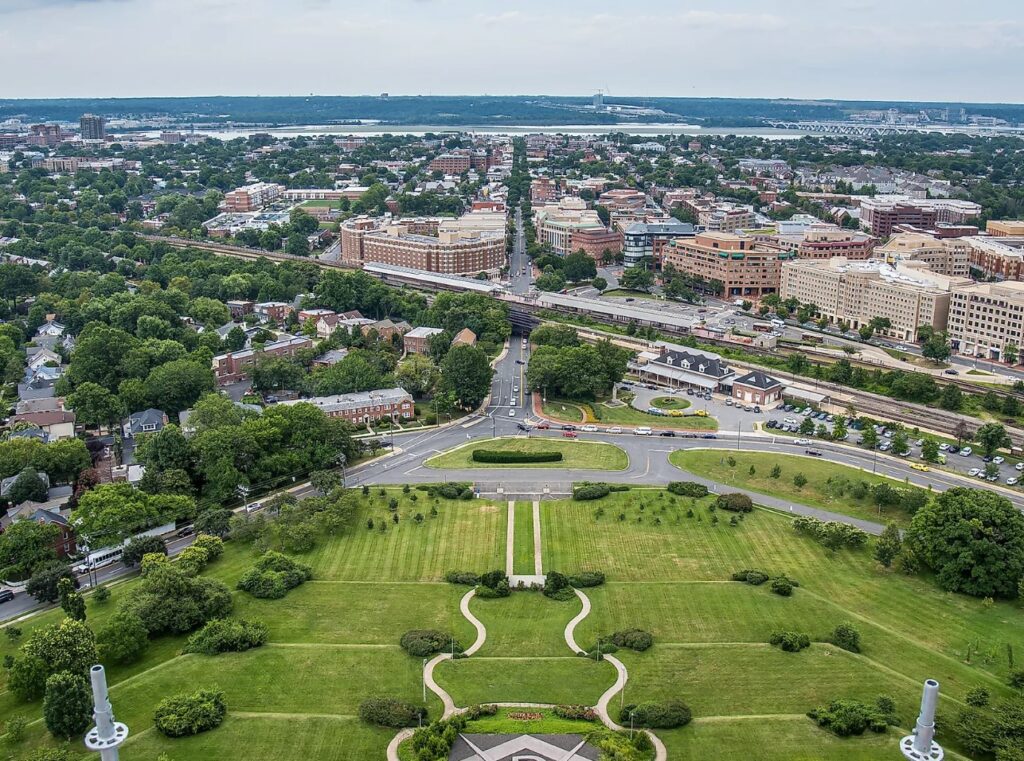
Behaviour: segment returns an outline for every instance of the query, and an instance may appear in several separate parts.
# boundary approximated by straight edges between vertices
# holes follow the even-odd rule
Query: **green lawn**
[[[877,522],[895,521],[903,527],[909,524],[910,515],[898,509],[890,508],[881,511],[874,505],[869,495],[857,500],[847,488],[841,496],[835,493],[835,483],[865,482],[870,485],[882,483],[903,487],[905,483],[819,458],[743,451],[730,452],[706,450],[678,450],[670,454],[670,463],[681,469],[726,484],[806,505]],[[798,489],[793,479],[801,473],[808,481]],[[771,474],[775,466],[782,468],[779,477],[774,479]]]
[[[582,605],[577,598],[565,602],[552,600],[535,591],[519,591],[506,598],[492,599],[473,599],[471,606],[472,611],[484,624],[488,631],[487,639],[479,654],[483,656],[541,656],[546,657],[571,655],[563,635],[565,626],[581,609]]]
[[[604,290],[601,296],[617,298],[629,298],[649,300],[663,301],[663,299],[653,294],[647,292],[621,288]]]
[[[488,702],[575,704],[594,705],[598,699],[615,681],[615,673],[611,664],[568,655],[548,658],[518,657],[500,658],[475,656],[467,659],[444,662],[435,669],[435,679],[451,694],[457,705],[469,705]]]
[[[586,403],[556,400],[547,401],[542,408],[545,415],[555,420],[573,423],[585,422],[605,425],[640,426],[680,430],[715,431],[718,427],[717,420],[712,417],[703,417],[695,415],[688,415],[681,417],[671,417],[651,414],[637,409],[627,404],[612,406],[605,404],[606,399]]]
[[[533,574],[535,567],[534,536],[532,509],[532,503],[523,501],[515,504],[514,555],[513,569],[515,574]]]
[[[544,437],[540,438],[503,438],[467,444],[427,460],[425,466],[444,470],[526,468],[616,470],[623,470],[629,466],[628,455],[621,449],[611,444]],[[544,452],[557,451],[563,453],[563,459],[557,462],[500,464],[480,463],[472,460],[472,452],[478,449],[517,452]]]

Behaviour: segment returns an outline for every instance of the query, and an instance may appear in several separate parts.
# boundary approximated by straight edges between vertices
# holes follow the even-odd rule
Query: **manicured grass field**
[[[848,490],[841,496],[833,495],[829,483],[844,480],[849,483],[864,482],[870,485],[884,483],[903,488],[905,483],[819,458],[744,451],[729,452],[691,449],[674,451],[669,458],[671,463],[681,469],[723,483],[790,501],[877,522],[895,521],[902,526],[908,525],[911,516],[899,509],[885,508],[880,512],[869,496],[858,500]],[[799,489],[793,481],[801,473],[808,481]],[[779,477],[774,479],[771,474],[775,466],[782,468]]]
[[[690,402],[687,399],[673,396],[655,397],[651,402],[651,405],[660,409],[671,410],[684,410],[691,406]]]
[[[511,597],[494,599],[473,599],[470,610],[484,623],[488,631],[487,639],[480,652],[480,656],[563,656],[571,654],[564,639],[564,627],[583,607],[577,598],[565,602],[552,600],[535,591],[512,592]]]
[[[469,705],[486,702],[547,703],[558,704],[575,703],[593,705],[604,691],[615,682],[614,668],[607,662],[600,663],[587,659],[566,655],[552,658],[491,658],[475,656],[468,659],[443,662],[435,671],[435,677],[439,684],[450,692],[457,705]]]
[[[513,563],[513,569],[515,574],[532,574],[535,568],[534,537],[532,506],[531,502],[519,501],[515,506],[514,554]]]
[[[622,470],[629,466],[628,456],[623,450],[610,444],[544,437],[540,438],[503,438],[468,444],[427,460],[425,466],[447,470],[468,469],[494,469],[519,468]],[[472,461],[472,452],[477,449],[514,452],[561,452],[564,458],[558,462],[494,464]]]
[[[604,425],[639,426],[646,426],[658,429],[692,430],[699,431],[715,431],[719,427],[716,418],[693,415],[674,417],[648,414],[627,404],[619,406],[607,406],[602,400],[589,403],[572,402],[561,400],[550,400],[543,405],[543,411],[546,416],[556,420],[572,423],[586,422]]]

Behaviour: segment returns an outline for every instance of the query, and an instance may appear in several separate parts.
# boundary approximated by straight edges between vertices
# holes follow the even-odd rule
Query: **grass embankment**
[[[628,456],[622,449],[606,443],[557,439],[550,437],[536,438],[506,438],[470,443],[429,459],[424,463],[427,467],[450,470],[456,469],[491,469],[524,468],[614,470],[624,470],[629,464]],[[560,452],[564,455],[562,461],[535,463],[487,463],[475,462],[472,458],[472,452],[477,449],[516,452]]]
[[[855,497],[851,484],[861,482],[871,485],[882,483],[897,487],[912,488],[902,482],[818,458],[742,451],[730,452],[706,450],[677,450],[669,455],[670,462],[682,470],[728,485],[761,493],[781,499],[876,522],[894,521],[903,526],[908,525],[911,516],[897,508],[877,508],[868,492],[861,498]],[[797,486],[793,479],[801,475],[807,480],[801,488]],[[780,470],[777,479],[771,475],[777,466]],[[841,494],[838,487],[844,485]]]

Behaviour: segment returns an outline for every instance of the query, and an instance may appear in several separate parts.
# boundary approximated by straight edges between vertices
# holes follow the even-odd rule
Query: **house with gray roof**
[[[152,408],[138,412],[132,413],[122,425],[124,439],[132,439],[140,433],[156,433],[169,423],[166,414],[158,409]]]
[[[690,387],[714,392],[724,385],[729,386],[736,372],[719,356],[711,353],[694,350],[678,350],[663,348],[658,355],[649,357],[642,355],[637,363],[631,363],[631,369],[635,370],[642,380],[670,387],[679,388]]]

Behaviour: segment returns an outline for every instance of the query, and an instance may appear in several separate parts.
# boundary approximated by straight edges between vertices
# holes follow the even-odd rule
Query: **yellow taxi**
[[[931,469],[926,465],[919,463],[912,463],[910,467],[915,470],[927,472]]]

